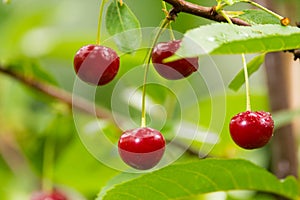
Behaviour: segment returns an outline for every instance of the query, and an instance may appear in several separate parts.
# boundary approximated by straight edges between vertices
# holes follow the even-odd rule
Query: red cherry
[[[33,193],[32,198],[31,196],[31,200],[67,200],[67,197],[60,192],[56,190],[53,191],[49,193],[45,192],[46,191],[41,191]]]
[[[274,126],[274,122],[270,113],[262,111],[252,112],[248,111],[237,114],[231,119],[230,126],[230,133],[232,138],[236,144],[243,148],[248,149],[253,149],[262,147],[267,144],[271,137],[273,133]]]
[[[76,73],[80,79],[90,84],[95,85],[104,85],[110,82],[116,75],[119,69],[120,60],[116,52],[112,49],[104,46],[96,45],[86,45],[79,49],[76,54],[74,58],[74,68]]]
[[[188,58],[183,58],[172,62],[164,63],[163,62],[164,59],[169,57],[173,55],[178,50],[180,46],[181,40],[174,40],[168,42],[158,43],[154,48],[152,54],[152,62],[157,72],[163,77],[167,79],[174,80],[180,79],[186,77],[190,75],[198,69],[198,57]]]
[[[158,131],[152,128],[142,127],[143,128],[138,128],[130,130],[125,131],[121,136],[118,143],[118,148],[120,156],[125,163],[134,168],[142,170],[146,170],[154,167],[161,159],[164,153],[165,149],[165,141],[163,135]]]

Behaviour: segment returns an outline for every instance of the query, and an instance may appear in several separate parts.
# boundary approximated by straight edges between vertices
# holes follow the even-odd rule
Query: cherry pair
[[[116,52],[112,49],[104,46],[98,45],[94,45],[90,44],[83,47],[79,49],[74,58],[74,68],[76,73],[80,79],[90,84],[95,85],[104,85],[110,82],[117,75],[119,68],[120,63],[120,59]],[[152,61],[155,68],[158,73],[165,78],[171,80],[180,79],[186,77],[190,75],[198,69],[198,58],[185,58],[177,60],[172,62],[164,63],[164,59],[173,55],[180,46],[181,40],[173,40],[169,42],[159,43],[153,48],[152,54]]]
[[[155,166],[161,159],[164,153],[165,149],[165,142],[164,138],[160,132],[154,129],[144,127],[125,131],[122,135],[118,143],[119,153],[124,162],[136,169],[144,170],[149,169]],[[272,136],[274,127],[274,123],[270,113],[262,111],[253,112],[251,111],[247,111],[238,114],[234,116],[231,120],[230,125],[230,133],[232,138],[236,144],[243,148],[248,149],[253,149],[262,147],[266,145]]]

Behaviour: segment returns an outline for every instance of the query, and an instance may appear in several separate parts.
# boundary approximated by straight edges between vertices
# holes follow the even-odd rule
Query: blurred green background
[[[78,130],[87,130],[86,126],[96,120],[92,116],[75,112],[77,119],[83,121],[75,126],[72,110],[64,104],[30,88],[0,73],[0,190],[0,199],[7,200],[21,200],[28,199],[33,191],[40,190],[43,180],[51,179],[56,186],[69,193],[75,199],[93,199],[110,178],[120,172],[111,168],[98,161],[88,150],[88,143],[82,143],[78,134]],[[12,0],[10,4],[0,4],[0,65],[11,65],[13,70],[30,78],[34,78],[72,92],[75,78],[72,64],[74,55],[81,46],[95,42],[96,38],[97,22],[100,2],[95,0],[88,1],[66,0],[39,1],[35,0]],[[228,90],[227,85],[241,68],[241,56],[214,56],[200,58],[200,73],[189,78],[190,83],[193,87],[199,102],[186,108],[185,122],[193,122],[195,108],[200,110],[200,119],[198,125],[218,136],[216,144],[209,144],[205,145],[203,141],[195,141],[191,147],[197,150],[204,150],[212,156],[229,157],[243,157],[267,167],[269,160],[267,148],[250,152],[242,150],[231,141],[228,131],[228,123],[231,116],[245,109],[245,97],[243,88],[236,93]],[[128,71],[141,64],[145,55],[145,51],[140,51],[131,55],[122,55],[122,61],[119,74],[113,82],[96,90],[96,103],[110,110],[112,92],[117,81]],[[142,27],[157,27],[164,16],[159,1],[125,0],[140,21]],[[263,68],[251,78],[251,94],[253,110],[268,110],[268,102]],[[187,30],[211,22],[207,20],[181,13],[173,26],[174,30],[183,33]],[[148,97],[156,103],[165,106],[169,96],[169,91],[159,88],[149,87]],[[167,124],[163,127],[167,133],[172,131],[181,116],[176,114],[168,119]],[[112,141],[116,142],[120,132],[108,123],[107,128]],[[139,108],[130,108],[134,120],[139,119]],[[209,6],[213,5],[215,1],[193,1],[199,4]],[[177,162],[192,158],[188,155],[183,155]],[[109,37],[103,28],[103,40]],[[242,5],[232,9],[242,9],[247,7]],[[184,87],[177,92],[183,96]],[[99,145],[99,151],[108,151]],[[152,69],[150,75],[158,76]],[[120,94],[113,98],[123,98]],[[249,60],[254,55],[248,55]],[[181,82],[173,83],[179,86]],[[165,81],[158,78],[161,83]]]

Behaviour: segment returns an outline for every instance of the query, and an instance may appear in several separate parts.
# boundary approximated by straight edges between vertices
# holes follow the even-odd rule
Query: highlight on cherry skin
[[[112,49],[108,47],[97,45],[91,44],[84,46],[79,49],[74,57],[74,69],[78,77],[83,81],[92,85],[104,85],[108,83],[114,79],[118,72],[120,63],[120,59],[116,52]]]
[[[68,198],[62,193],[59,191],[55,190],[51,192],[42,191],[38,191],[33,193],[30,200],[68,200]]]
[[[230,134],[234,142],[239,146],[245,149],[254,149],[262,147],[266,145],[269,141],[273,134],[274,126],[274,122],[270,113],[263,111],[257,111],[255,112],[251,111],[247,111],[238,114],[233,117],[230,122]]]
[[[199,66],[198,61],[198,57],[188,58],[183,58],[170,62],[168,62],[164,63],[164,59],[169,57],[175,54],[175,52],[179,49],[181,41],[182,40],[173,40],[171,41],[158,43],[154,48],[152,52],[152,62],[157,72],[163,77],[170,80],[176,80],[184,78],[190,76],[192,73],[197,71]]]
[[[125,131],[121,136],[118,143],[118,148],[119,154],[123,161],[128,165],[136,169],[141,170],[147,170],[152,168],[157,165],[163,156],[165,149],[165,140],[162,134],[158,131],[154,129],[146,127],[137,128]]]

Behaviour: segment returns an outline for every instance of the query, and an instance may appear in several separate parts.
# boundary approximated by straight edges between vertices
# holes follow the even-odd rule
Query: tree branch
[[[228,22],[222,15],[216,12],[215,7],[208,7],[202,6],[188,2],[184,0],[162,0],[173,6],[174,7],[170,10],[168,18],[171,20],[175,20],[175,17],[176,19],[178,13],[182,12],[198,16],[218,22]],[[251,26],[250,24],[238,18],[230,18],[233,24],[244,26]],[[291,53],[294,55],[294,60],[300,59],[300,49],[296,49],[292,50],[287,51]],[[297,25],[300,29],[300,22],[296,22],[296,27]]]
[[[43,93],[64,103],[78,110],[90,115],[96,115],[97,118],[106,119],[114,123],[114,119],[111,113],[107,109],[100,107],[81,97],[73,95],[66,91],[57,87],[47,84],[41,82],[33,79],[30,79],[15,72],[4,66],[0,65],[0,72],[7,75],[16,80],[32,88],[33,89]],[[172,141],[172,144],[178,147],[186,149],[187,153],[199,157],[205,158],[208,156],[201,155],[201,153],[189,147],[188,148],[184,145],[176,141]],[[0,150],[1,153],[1,147]]]
[[[170,16],[173,16],[172,19],[176,18],[174,16],[177,16],[178,13],[182,12],[198,16],[215,21],[220,22],[227,22],[227,21],[223,16],[219,14],[215,11],[214,7],[206,7],[191,3],[184,0],[162,0],[169,4],[173,6],[173,8],[170,12]],[[230,18],[233,23],[239,25],[246,26],[250,26],[250,24],[240,19],[236,18]]]
[[[278,111],[292,108],[291,107],[290,103],[292,97],[289,89],[291,86],[292,75],[291,77],[292,72],[291,62],[290,64],[291,57],[284,54],[280,52],[275,52],[267,54],[265,61],[266,76],[268,85],[269,99],[271,111]],[[291,175],[298,177],[298,152],[297,139],[294,128],[291,123],[287,125],[276,130],[275,130],[271,145],[271,171],[279,178],[284,178]],[[275,1],[271,1],[267,4],[270,9],[275,9],[280,7]],[[285,10],[281,9],[281,12],[286,13],[288,12],[290,16],[295,16],[296,13],[293,8],[292,10],[289,8]],[[295,59],[297,59],[295,52],[298,50],[293,50],[290,52],[294,53]],[[280,197],[276,198],[282,200],[286,198]],[[258,3],[262,3],[261,0],[257,1]]]
[[[73,107],[77,109],[78,110],[91,115],[95,115],[97,118],[108,119],[114,122],[113,117],[110,112],[106,109],[95,105],[87,100],[81,97],[73,95],[70,93],[57,87],[47,84],[38,81],[33,79],[28,78],[12,71],[7,67],[0,65],[0,72],[1,72],[22,83],[34,89],[65,103],[71,107]]]

